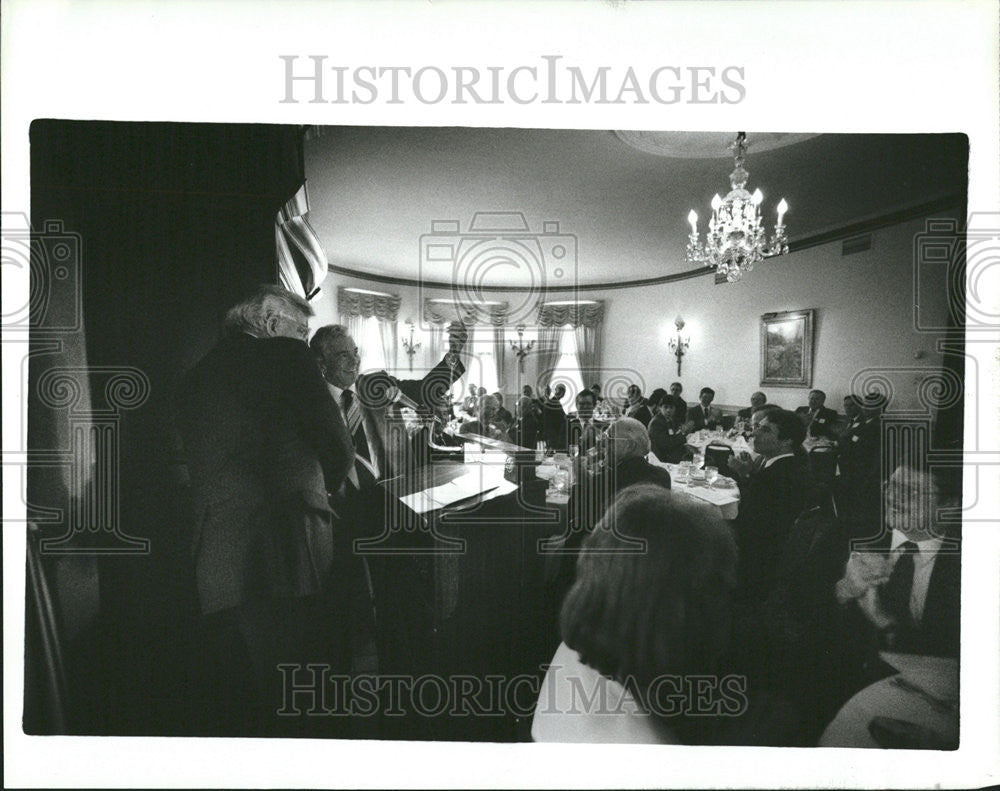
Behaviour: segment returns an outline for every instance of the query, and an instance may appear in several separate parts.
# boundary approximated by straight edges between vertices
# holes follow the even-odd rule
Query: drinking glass
[[[705,469],[705,478],[710,487],[712,487],[719,476],[719,473],[717,467],[711,466],[707,466]]]

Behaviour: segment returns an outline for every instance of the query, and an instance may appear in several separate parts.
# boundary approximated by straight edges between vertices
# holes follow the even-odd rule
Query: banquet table
[[[950,658],[885,653],[880,654],[884,661],[900,672],[863,689],[847,701],[824,731],[819,743],[820,747],[881,748],[868,728],[874,717],[887,717],[920,726],[933,738],[927,748],[945,749],[957,747],[959,718],[958,709],[958,661]]]
[[[667,469],[671,476],[671,485],[672,491],[712,507],[722,519],[732,520],[737,517],[740,498],[739,489],[734,480],[721,475],[716,481],[714,486],[710,486],[703,482],[691,481],[684,481],[678,473],[681,465],[661,462],[651,452],[647,458],[650,463]]]

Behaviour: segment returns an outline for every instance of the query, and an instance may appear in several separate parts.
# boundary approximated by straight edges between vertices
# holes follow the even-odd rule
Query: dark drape
[[[70,265],[78,285],[45,285],[52,297],[34,312],[28,400],[28,447],[34,450],[58,450],[66,446],[68,421],[84,415],[106,427],[93,435],[97,457],[111,462],[92,484],[114,493],[113,500],[47,523],[46,534],[59,536],[74,528],[92,528],[64,547],[110,547],[112,553],[99,556],[100,582],[99,648],[82,651],[92,659],[103,699],[82,712],[83,729],[169,732],[172,718],[191,728],[190,712],[177,712],[178,689],[156,675],[184,653],[166,644],[190,633],[182,619],[193,602],[182,459],[173,430],[174,397],[182,375],[219,339],[224,311],[260,283],[274,281],[275,213],[302,183],[301,128],[279,126],[152,123],[120,123],[37,120],[31,126],[31,221],[36,234],[46,226],[79,241]],[[80,498],[81,480],[34,464],[28,469],[29,514],[73,506]],[[72,313],[71,302],[79,297],[83,315],[75,328],[48,328],[38,318],[39,309],[54,315]],[[79,379],[88,396],[68,408],[57,396],[59,379]],[[75,575],[77,590],[62,590],[63,599],[92,594],[81,587],[96,574]],[[33,295],[55,261],[51,243],[38,278],[33,271]],[[84,564],[78,555],[50,562]],[[54,378],[52,370],[79,368]]]

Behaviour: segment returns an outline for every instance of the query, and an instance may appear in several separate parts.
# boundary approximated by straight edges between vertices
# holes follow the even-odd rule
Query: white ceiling
[[[553,268],[559,266],[562,277],[573,277],[572,250],[576,245],[575,271],[579,283],[624,282],[682,272],[693,268],[684,261],[688,211],[693,207],[705,222],[713,193],[726,194],[732,161],[726,146],[735,133],[638,133],[639,145],[651,142],[672,155],[665,156],[638,149],[611,131],[448,128],[329,127],[305,144],[305,163],[311,206],[310,218],[332,265],[382,275],[448,283],[454,275],[447,248],[466,265],[480,235],[469,227],[476,213],[480,228],[499,232],[487,235],[497,256],[475,255],[481,285],[528,286],[544,266],[552,284]],[[748,129],[748,189],[760,188],[765,195],[762,210],[767,228],[773,225],[775,204],[784,196],[790,207],[785,219],[792,242],[966,190],[965,141],[959,135],[759,135],[760,146]],[[517,215],[485,216],[490,213],[523,213],[529,235],[537,233],[544,263],[529,261],[495,239],[510,238]],[[560,245],[567,250],[561,262],[552,257]]]

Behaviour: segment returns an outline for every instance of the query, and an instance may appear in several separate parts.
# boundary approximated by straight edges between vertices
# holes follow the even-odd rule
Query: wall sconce
[[[690,335],[682,337],[681,331],[685,325],[684,320],[678,315],[674,322],[677,332],[676,338],[671,338],[669,342],[669,347],[674,354],[677,360],[677,374],[680,378],[681,372],[682,359],[689,347],[690,343]]]
[[[518,336],[518,342],[510,341],[511,348],[518,357],[519,365],[519,373],[524,374],[524,360],[533,348],[535,341],[530,341],[525,345],[523,342],[523,335],[526,327],[522,325],[516,328]]]
[[[402,339],[402,345],[409,359],[409,370],[413,371],[413,358],[417,351],[421,346],[421,342],[414,342],[414,325],[412,319],[406,322],[409,328],[409,340],[404,336]]]

